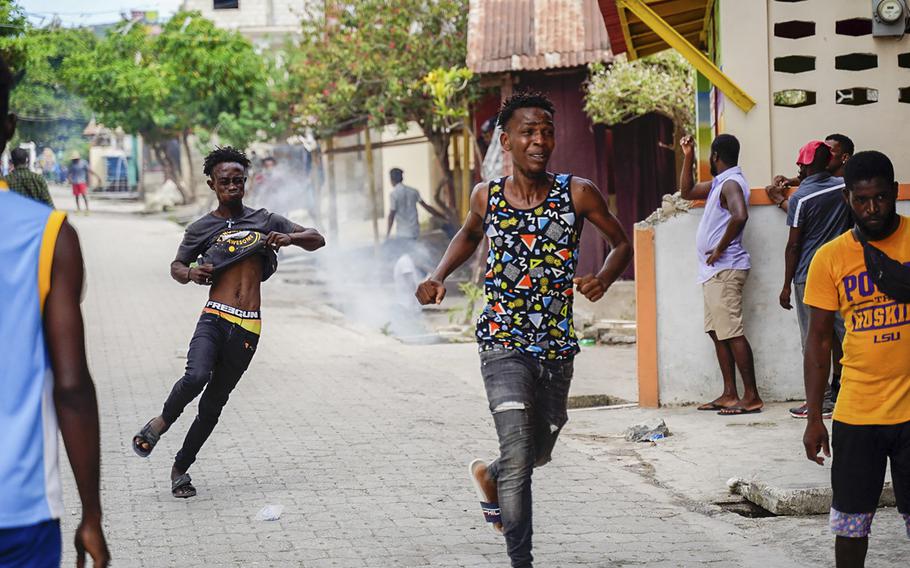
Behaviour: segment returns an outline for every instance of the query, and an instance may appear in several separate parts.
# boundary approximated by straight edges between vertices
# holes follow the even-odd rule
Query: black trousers
[[[175,383],[164,405],[162,416],[168,424],[173,424],[189,403],[201,393],[197,414],[187,433],[182,447],[175,457],[175,466],[185,472],[194,462],[199,451],[216,426],[223,408],[227,402],[230,394],[248,367],[257,347],[259,336],[215,314],[202,313],[190,343],[184,376]]]

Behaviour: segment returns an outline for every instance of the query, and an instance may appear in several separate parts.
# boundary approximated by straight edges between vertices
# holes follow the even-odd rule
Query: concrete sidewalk
[[[833,538],[827,530],[827,514],[749,518],[731,514],[726,511],[743,511],[742,498],[731,493],[726,483],[732,478],[755,481],[789,494],[824,494],[830,489],[830,459],[821,467],[806,459],[802,443],[805,421],[791,418],[787,410],[795,403],[768,404],[762,413],[742,416],[719,416],[714,412],[696,411],[695,406],[659,409],[628,408],[611,410],[586,410],[570,411],[570,421],[562,436],[573,449],[583,448],[593,459],[609,458],[671,493],[691,509],[732,518],[737,526],[770,532],[797,547],[805,543],[807,565],[816,562],[833,566]],[[910,546],[901,516],[893,507],[879,509],[873,527],[867,566],[903,566],[910,555]],[[653,442],[626,442],[622,434],[629,426],[664,419],[672,436]],[[816,528],[816,535],[811,541],[804,535],[794,542],[794,535],[809,523]],[[831,420],[825,420],[830,432]]]

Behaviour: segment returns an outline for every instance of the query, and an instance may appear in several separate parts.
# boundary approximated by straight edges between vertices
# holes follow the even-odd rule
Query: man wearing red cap
[[[828,169],[832,156],[832,149],[827,142],[815,140],[809,142],[800,149],[797,161],[800,183],[798,188],[788,200],[782,194],[782,189],[769,189],[769,197],[782,209],[787,212],[787,223],[790,228],[788,240],[785,251],[785,281],[779,299],[781,307],[790,311],[795,303],[803,351],[805,348],[808,331],[809,308],[803,302],[806,281],[810,264],[817,250],[823,245],[849,230],[851,221],[850,214],[841,194],[844,185],[843,178],[832,176]],[[830,387],[826,393],[822,411],[825,417],[830,418],[839,386],[840,368],[836,361]],[[844,320],[838,317],[835,322],[836,345],[841,345],[844,335]],[[789,411],[794,418],[807,418],[807,408],[804,404]]]

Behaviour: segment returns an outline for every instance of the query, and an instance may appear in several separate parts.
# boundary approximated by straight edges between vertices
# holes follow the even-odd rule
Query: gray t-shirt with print
[[[191,224],[186,228],[183,240],[179,246],[175,260],[188,265],[197,260],[220,235],[226,231],[233,230],[254,230],[267,234],[274,231],[287,234],[303,230],[299,226],[278,214],[271,213],[264,209],[253,209],[249,207],[244,207],[242,214],[230,219],[225,219],[209,213]]]

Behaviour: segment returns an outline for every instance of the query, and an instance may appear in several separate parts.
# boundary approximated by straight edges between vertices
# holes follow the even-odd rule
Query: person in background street
[[[713,341],[723,380],[723,394],[714,400],[699,406],[698,410],[715,411],[722,415],[733,415],[760,412],[764,405],[757,390],[752,349],[744,333],[743,316],[743,291],[751,266],[750,256],[743,246],[742,239],[748,216],[749,186],[737,164],[740,151],[739,141],[729,133],[716,136],[711,146],[710,169],[714,180],[695,184],[693,176],[695,143],[691,136],[684,136],[680,142],[685,156],[680,176],[680,193],[685,200],[706,200],[704,212],[699,225],[696,238],[700,282],[703,290],[705,330]],[[739,397],[735,380],[735,369],[738,368],[744,385],[743,398]]]
[[[74,151],[71,155],[71,159],[67,171],[67,180],[71,184],[74,197],[76,202],[77,210],[81,211],[79,200],[80,195],[85,203],[85,213],[89,214],[88,188],[89,176],[95,176],[101,184],[101,178],[91,170],[87,161],[83,160],[78,152]]]
[[[9,153],[14,170],[6,178],[9,189],[14,192],[46,204],[53,209],[54,205],[48,189],[47,183],[44,177],[29,170],[29,152],[22,148],[16,148]]]
[[[403,170],[394,167],[390,172],[390,178],[393,188],[390,198],[390,206],[386,238],[388,239],[391,233],[393,224],[397,221],[397,238],[415,240],[419,237],[420,230],[418,217],[417,204],[421,205],[427,212],[445,221],[446,216],[424,201],[417,190],[403,184]]]
[[[198,414],[189,429],[171,470],[172,496],[185,499],[197,495],[188,472],[201,448],[213,431],[232,391],[249,365],[257,348],[261,326],[260,314],[261,284],[277,270],[277,249],[292,245],[311,251],[323,247],[326,240],[314,229],[304,228],[277,214],[244,206],[243,201],[250,162],[244,153],[231,147],[216,148],[205,158],[203,170],[218,200],[218,207],[187,227],[183,240],[171,265],[171,276],[182,285],[189,282],[212,287],[190,343],[185,374],[174,385],[160,415],[152,419],[132,439],[133,450],[142,457],[148,457],[161,437],[180,416],[187,405],[201,393]]]
[[[55,181],[54,176],[57,166],[56,157],[51,147],[45,147],[43,150],[41,155],[38,159],[38,163],[43,175],[44,175],[46,181],[50,182]]]
[[[445,279],[471,256],[486,234],[489,238],[485,287],[487,303],[476,324],[483,380],[499,440],[500,456],[491,462],[476,459],[468,466],[486,521],[504,534],[512,568],[532,567],[532,503],[531,480],[534,467],[548,463],[560,431],[567,421],[567,401],[578,344],[573,323],[572,304],[575,289],[592,301],[599,300],[630,263],[633,249],[619,222],[612,216],[599,189],[590,180],[546,171],[555,145],[554,104],[541,93],[521,92],[506,99],[499,115],[502,147],[512,155],[514,175],[476,184],[470,199],[470,211],[432,275],[418,286],[416,295],[420,304],[441,303],[446,295]],[[597,275],[576,276],[579,238],[585,220],[599,230],[613,248]]]
[[[787,214],[787,224],[790,228],[785,253],[785,281],[778,300],[782,308],[789,310],[795,305],[803,353],[805,349],[809,320],[809,308],[804,303],[805,284],[810,264],[817,250],[823,245],[849,230],[852,223],[849,210],[842,196],[843,179],[830,174],[834,160],[831,147],[825,141],[811,141],[800,149],[797,161],[801,182],[797,191],[788,198],[783,195],[783,189],[773,185],[768,191],[769,198]],[[831,418],[839,387],[841,371],[840,363],[841,349],[835,348],[833,352],[831,384],[826,392],[822,413],[825,418]],[[845,332],[843,318],[835,316],[835,347],[842,345]],[[807,404],[789,410],[793,418],[807,418]],[[796,293],[794,298],[792,292],[794,288]]]
[[[7,235],[0,242],[0,260],[4,267],[0,285],[0,341],[3,345],[4,363],[0,367],[0,384],[5,392],[0,399],[0,567],[59,567],[62,554],[60,519],[64,512],[58,460],[58,425],[66,448],[82,505],[82,515],[74,535],[77,565],[84,566],[86,551],[92,558],[96,567],[107,567],[110,557],[101,525],[99,420],[95,391],[86,360],[80,299],[83,286],[83,262],[77,234],[62,213],[15,193],[0,190],[0,223]],[[16,117],[8,112],[13,76],[0,57],[0,154],[15,131]]]
[[[891,160],[878,151],[859,152],[846,163],[843,195],[854,216],[855,228],[819,248],[810,265],[804,300],[810,307],[809,333],[804,358],[804,373],[809,415],[803,439],[807,458],[820,464],[833,453],[831,476],[833,495],[829,522],[834,535],[837,568],[860,568],[864,566],[872,520],[877,509],[889,460],[897,506],[910,537],[910,305],[889,296],[880,290],[881,273],[866,266],[860,237],[898,263],[910,263],[910,219],[897,214],[896,204],[898,189]],[[828,379],[835,315],[838,311],[848,324],[844,346],[842,386],[834,411],[831,446],[822,418],[824,395]],[[910,286],[910,280],[905,273],[900,279],[905,290]]]

